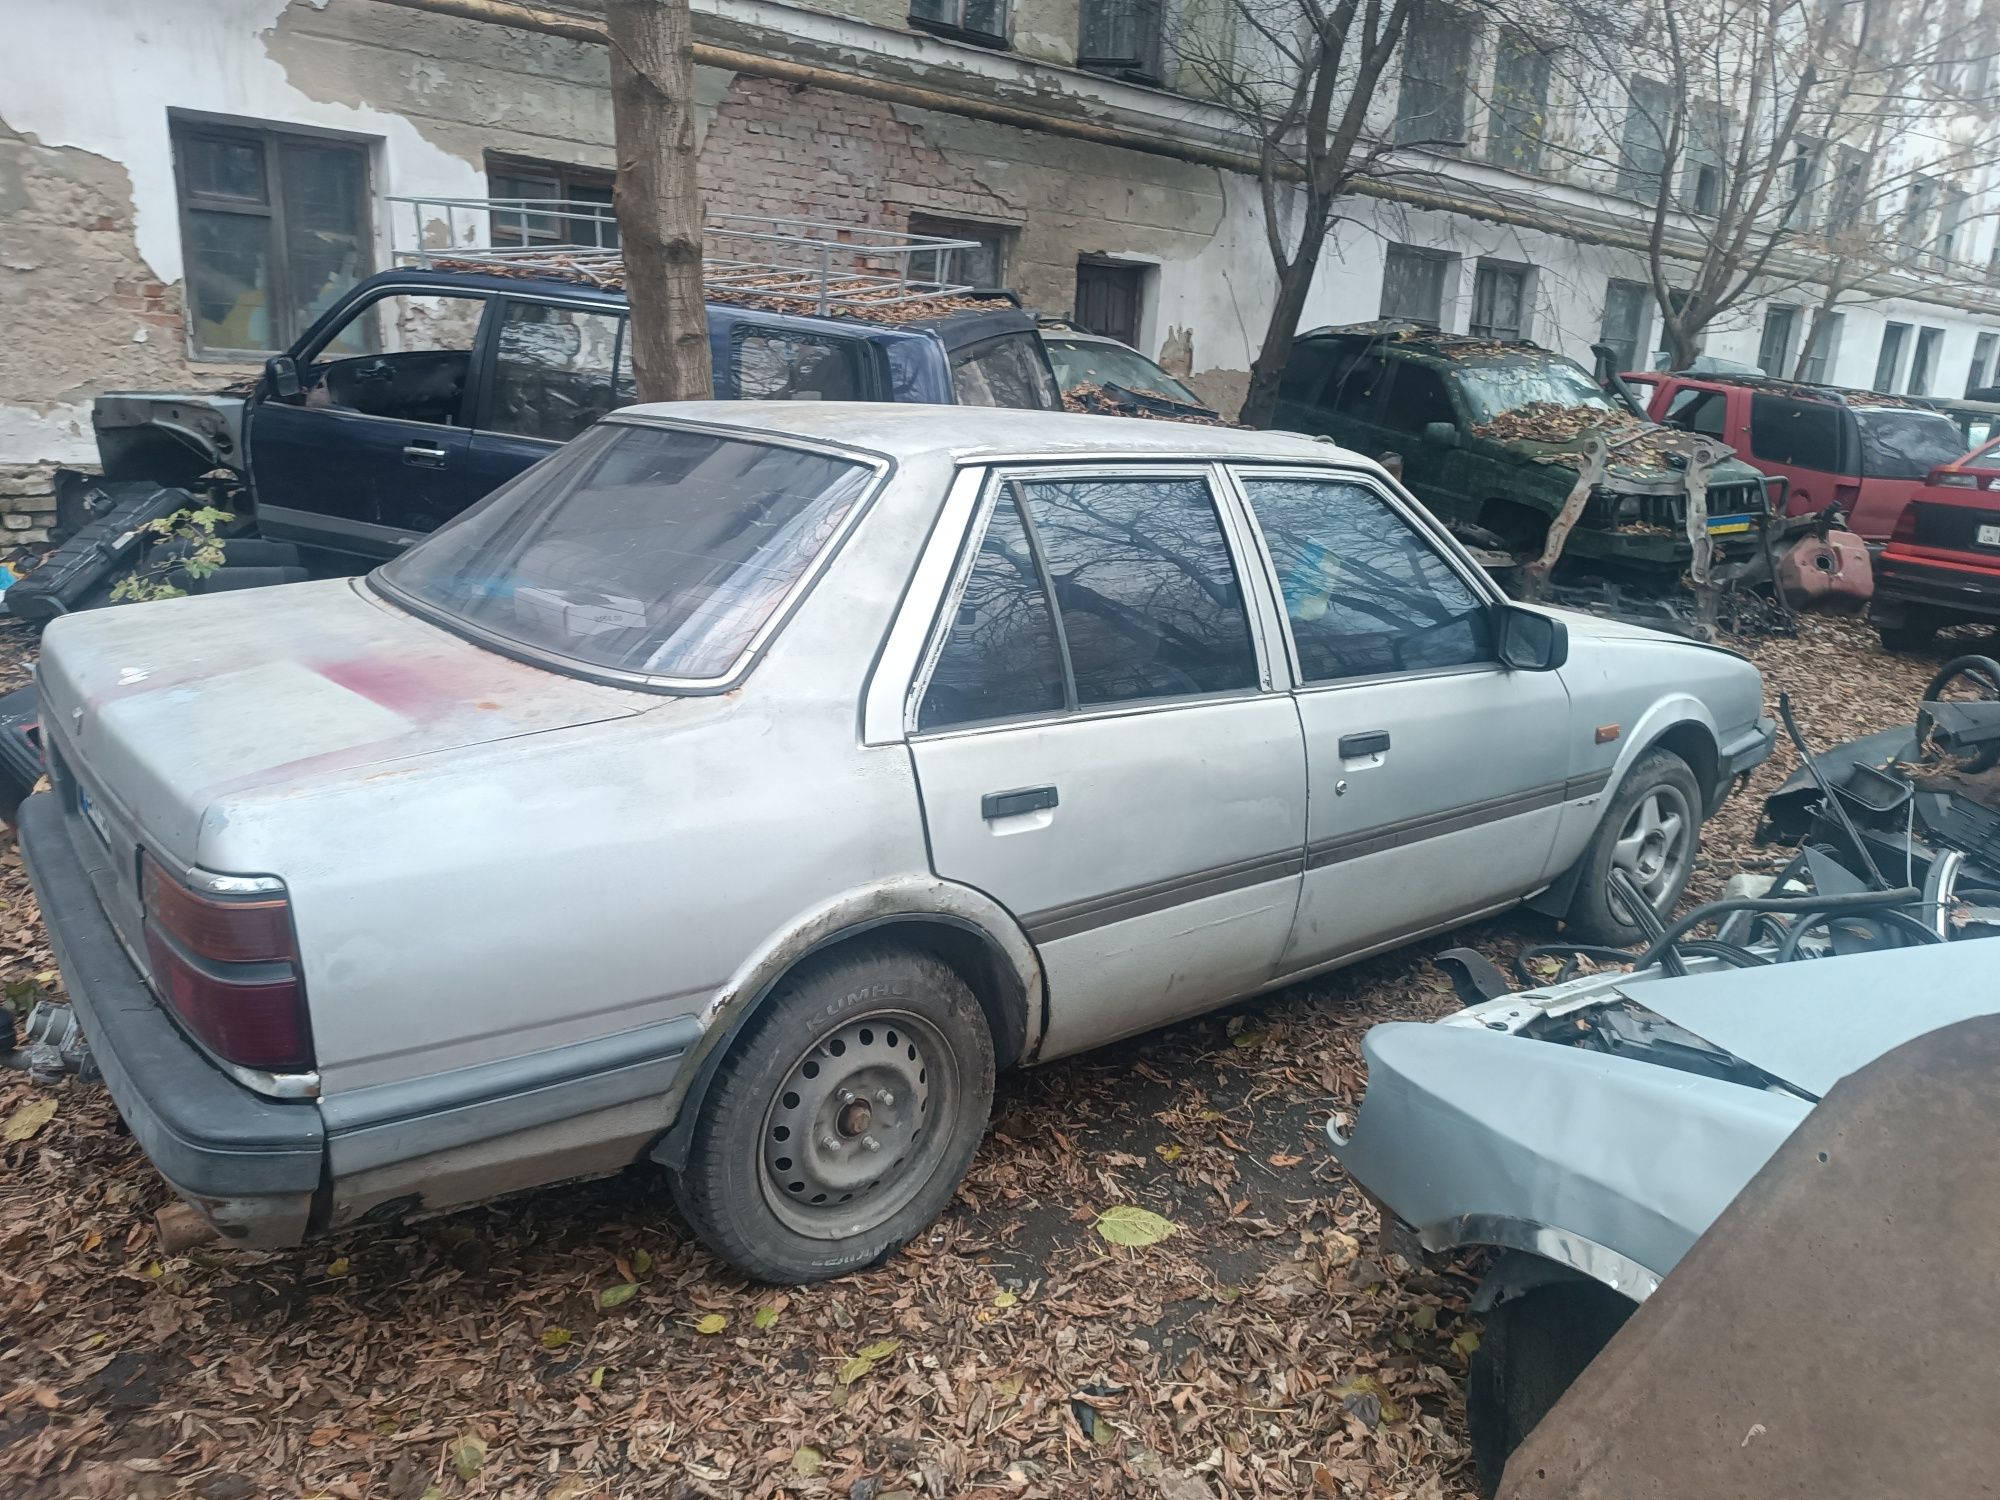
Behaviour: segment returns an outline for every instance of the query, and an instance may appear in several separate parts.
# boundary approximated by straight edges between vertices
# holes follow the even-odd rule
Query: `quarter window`
[[[1003,492],[986,530],[920,708],[918,729],[935,730],[962,723],[1061,710],[1067,705],[1064,671],[1051,608],[1011,486]]]
[[[954,393],[961,404],[1048,410],[1061,408],[1061,396],[1034,334],[1018,333],[990,338],[954,349],[949,355]]]
[[[1244,487],[1276,569],[1304,680],[1312,683],[1493,661],[1490,615],[1485,601],[1381,495],[1356,483],[1332,479],[1245,477]]]
[[[493,394],[487,426],[496,431],[560,442],[568,441],[614,408],[635,399],[629,380],[613,383],[623,345],[623,316],[544,304],[509,302],[503,314],[495,357]]]

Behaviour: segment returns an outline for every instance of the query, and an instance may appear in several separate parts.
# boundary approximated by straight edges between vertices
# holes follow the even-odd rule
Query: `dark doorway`
[[[1146,267],[1119,264],[1085,258],[1078,260],[1074,319],[1082,329],[1132,345],[1137,343]]]

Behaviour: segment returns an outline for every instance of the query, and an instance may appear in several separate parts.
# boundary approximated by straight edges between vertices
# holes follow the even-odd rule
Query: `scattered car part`
[[[40,711],[36,688],[32,682],[0,697],[0,818],[11,824],[19,806],[34,790],[46,770],[41,750]]]
[[[1595,898],[1604,818],[1669,760],[1689,803],[1677,849],[1775,742],[1755,667],[1733,653],[1510,601],[1367,459],[1293,435],[1031,412],[795,402],[653,406],[611,416],[477,511],[369,576],[80,614],[51,625],[39,669],[52,790],[21,808],[21,844],[70,993],[119,1108],[163,1175],[238,1244],[271,1245],[658,1160],[709,1244],[760,1276],[812,1281],[887,1254],[947,1198],[980,1134],[993,1069],[1072,1053],[1531,898],[1557,911]],[[1383,602],[1346,563],[1364,543],[1406,574]],[[1064,550],[1056,576],[1028,536]]]
[[[1646,1301],[1735,1197],[1840,1079],[1914,1038],[1968,1018],[2000,1013],[1986,950],[1976,943],[1946,942],[1804,962],[1781,962],[1773,944],[1748,951],[1754,962],[1740,969],[1668,930],[1694,972],[1675,978],[1658,965],[1591,975],[1472,1006],[1436,1023],[1385,1022],[1366,1036],[1367,1091],[1350,1131],[1328,1125],[1334,1155],[1396,1227],[1430,1253],[1482,1246],[1501,1251],[1473,1302],[1475,1312],[1501,1310],[1498,1339],[1474,1352],[1467,1412],[1483,1482],[1495,1487],[1512,1445],[1529,1433],[1621,1320],[1607,1291],[1631,1306]],[[1853,906],[1883,910],[1915,891],[1860,893]]]
[[[2000,1126],[2000,1020],[1982,1013],[1915,1037],[1851,1068],[1781,1144],[1541,1422],[1507,1466],[1501,1500],[1629,1500],[1633,1496],[1812,1495],[1818,1500],[1875,1500],[1887,1494],[1945,1500],[1990,1488],[1995,1455],[1990,1416],[1991,1330],[2000,1314],[2000,1246],[1991,1230],[2000,1209],[2000,1166],[1990,1145]],[[1918,965],[1895,977],[1892,1010],[1919,985],[1951,977]]]
[[[34,624],[44,624],[62,614],[106,601],[117,576],[138,561],[151,541],[147,526],[199,503],[185,489],[164,487],[143,481],[110,482],[100,487],[114,498],[114,503],[94,520],[87,522],[6,592],[8,613]]]

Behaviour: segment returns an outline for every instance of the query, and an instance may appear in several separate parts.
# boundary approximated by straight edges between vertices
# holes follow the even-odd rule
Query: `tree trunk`
[[[639,401],[711,399],[713,384],[702,283],[703,217],[697,173],[693,102],[692,24],[688,0],[607,0],[617,170],[614,196],[631,311],[629,341]]]
[[[1301,243],[1280,276],[1277,295],[1258,354],[1252,364],[1247,395],[1237,417],[1240,423],[1261,430],[1271,425],[1283,375],[1314,278],[1327,231],[1324,218],[1308,215],[1301,231]]]

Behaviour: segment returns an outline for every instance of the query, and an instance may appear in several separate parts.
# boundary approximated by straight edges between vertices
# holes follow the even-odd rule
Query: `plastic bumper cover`
[[[294,1245],[306,1236],[322,1174],[325,1133],[316,1103],[271,1101],[246,1089],[222,1072],[181,1033],[130,960],[98,902],[86,860],[108,851],[78,835],[54,793],[29,797],[19,812],[20,846],[71,1001],[83,1023],[92,1054],[129,1128],[162,1176],[230,1241],[251,1247]]]

